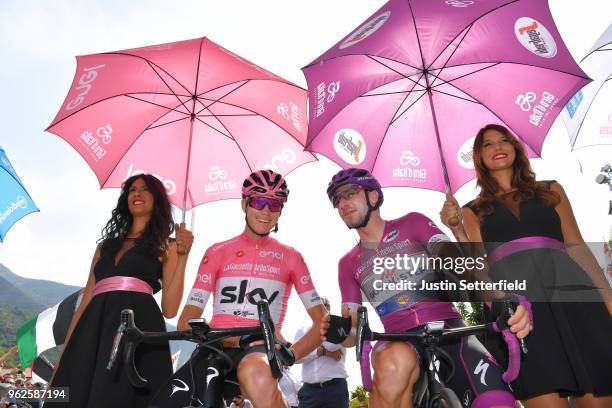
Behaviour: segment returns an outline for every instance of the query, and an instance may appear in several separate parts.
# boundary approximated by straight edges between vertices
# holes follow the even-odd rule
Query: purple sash
[[[538,249],[545,248],[559,250],[565,252],[564,243],[553,238],[541,236],[529,236],[506,242],[494,249],[487,257],[489,265],[491,266],[506,257],[519,252],[532,249]],[[528,245],[520,245],[522,244],[530,244]]]

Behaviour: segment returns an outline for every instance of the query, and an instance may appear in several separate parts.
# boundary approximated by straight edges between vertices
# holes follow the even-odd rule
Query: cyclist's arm
[[[312,320],[313,324],[309,331],[295,343],[291,347],[295,355],[296,360],[303,358],[318,347],[322,343],[321,334],[321,328],[329,318],[329,314],[321,302],[319,305],[307,309],[307,311]]]
[[[344,258],[340,260],[338,268],[338,282],[341,293],[342,304],[341,313],[343,317],[351,317],[352,325],[349,335],[342,343],[343,346],[349,348],[355,346],[356,338],[357,312],[357,308],[362,304],[360,287],[353,275],[354,271],[353,266],[347,263]]]
[[[211,249],[209,248],[202,259],[193,287],[190,292],[185,305],[180,315],[177,327],[178,330],[186,330],[191,329],[187,322],[191,319],[201,317],[209,297],[215,285],[215,280],[217,268],[217,264],[216,260],[219,256],[210,257]]]
[[[296,360],[296,364],[305,363],[313,360],[317,357],[316,354],[316,350],[315,352],[314,350],[304,356],[300,359]],[[306,328],[302,327],[297,330],[297,331],[294,338],[294,343],[296,343],[303,338],[306,333]]]
[[[313,324],[312,328],[298,341],[292,346],[296,360],[302,358],[318,347],[321,343],[329,325],[329,314],[323,305],[319,296],[314,287],[310,274],[301,254],[294,250],[291,260],[291,276],[293,284],[303,304],[312,320]]]

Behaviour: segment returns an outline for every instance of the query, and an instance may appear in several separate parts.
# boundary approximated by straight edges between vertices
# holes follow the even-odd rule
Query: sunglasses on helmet
[[[250,197],[247,202],[250,207],[259,210],[263,210],[267,205],[271,212],[279,212],[282,210],[284,203],[280,200],[274,199],[266,197]]]

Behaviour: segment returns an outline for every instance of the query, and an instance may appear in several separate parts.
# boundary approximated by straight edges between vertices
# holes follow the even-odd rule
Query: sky
[[[74,56],[157,44],[205,36],[247,59],[305,88],[306,82],[300,69],[354,29],[382,5],[384,1],[339,0],[279,1],[164,1],[156,0],[114,1],[58,1],[4,0],[0,3],[0,81],[3,91],[0,109],[3,126],[0,143],[41,211],[26,217],[13,227],[0,247],[0,262],[21,276],[84,286],[97,240],[118,198],[118,189],[100,190],[95,175],[82,158],[62,139],[44,131],[60,107],[70,86],[76,66]],[[328,203],[324,189],[332,175],[340,169],[336,164],[321,156],[319,161],[302,166],[287,176],[291,194],[280,221],[277,239],[298,249],[304,256],[319,292],[331,298],[333,311],[339,313],[339,295],[336,276],[338,259],[356,243],[356,235],[345,227]],[[531,161],[539,179],[556,179],[563,185],[570,199],[585,241],[601,241],[609,235],[611,219],[607,214],[610,191],[593,181],[600,168],[612,159],[612,146],[600,146],[571,151],[563,123],[559,117],[551,129],[543,147],[542,158]],[[575,59],[580,60],[610,23],[612,4],[607,0],[549,0],[550,9],[565,43]],[[195,236],[185,278],[185,294],[189,291],[202,255],[208,246],[236,235],[242,231],[244,219],[237,199],[200,206],[187,217]],[[410,211],[420,211],[437,222],[444,197],[441,193],[405,188],[385,189],[384,219],[396,218]],[[612,92],[605,92],[592,109],[582,131],[593,132],[612,119]],[[307,323],[307,316],[295,294],[291,299],[284,331],[290,340],[298,326]],[[472,181],[455,194],[461,205],[473,198],[477,191]],[[358,382],[358,374],[351,349],[348,358],[352,386]]]

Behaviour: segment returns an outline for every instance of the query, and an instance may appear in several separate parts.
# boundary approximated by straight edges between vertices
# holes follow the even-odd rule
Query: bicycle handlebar
[[[506,323],[509,316],[505,314],[499,318],[497,322],[465,327],[445,329],[443,321],[435,321],[429,322],[423,327],[399,333],[384,333],[372,332],[369,327],[367,314],[367,310],[364,306],[359,306],[357,313],[358,318],[356,330],[356,353],[357,361],[361,363],[362,351],[366,340],[370,341],[377,340],[403,341],[416,339],[423,343],[432,342],[436,342],[440,339],[448,339],[466,336],[483,332],[489,330],[501,333],[508,347],[509,355],[509,361],[507,370],[502,375],[502,379],[507,383],[514,381],[518,376],[520,369],[521,348],[519,346],[519,341],[515,334],[510,331]],[[364,376],[366,369],[362,366],[362,378],[365,387],[368,384],[371,389],[371,378]],[[369,372],[369,366],[366,371]]]
[[[148,386],[148,381],[139,374],[135,365],[134,356],[137,346],[143,341],[148,343],[163,342],[170,340],[185,340],[198,343],[220,354],[231,362],[228,356],[220,350],[208,345],[211,343],[221,341],[230,337],[249,335],[261,335],[264,342],[267,357],[274,377],[279,379],[282,375],[281,364],[275,350],[274,324],[271,319],[267,300],[261,300],[257,303],[259,322],[259,326],[231,328],[211,328],[205,321],[197,322],[190,321],[192,330],[167,332],[144,332],[138,329],[134,322],[134,312],[128,308],[121,311],[121,322],[114,340],[106,370],[111,370],[116,360],[122,341],[124,341],[123,361],[125,365],[126,373],[131,383],[137,387],[144,387]]]

